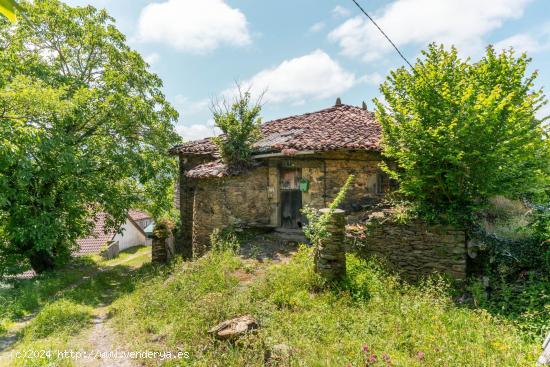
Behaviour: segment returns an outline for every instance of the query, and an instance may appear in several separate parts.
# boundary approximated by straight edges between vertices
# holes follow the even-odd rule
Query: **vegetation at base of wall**
[[[210,244],[212,252],[224,252],[228,251],[237,254],[240,248],[240,243],[239,239],[237,235],[232,228],[225,228],[221,229],[216,227],[210,236]]]
[[[246,166],[250,163],[253,151],[252,146],[261,136],[261,120],[260,116],[261,110],[261,97],[253,103],[250,90],[243,91],[239,85],[236,85],[237,95],[232,102],[213,102],[211,108],[213,115],[215,126],[221,130],[223,135],[212,138],[213,143],[216,145],[224,162],[234,167]]]
[[[485,309],[492,314],[511,322],[528,338],[539,341],[543,340],[550,331],[550,274],[536,271],[524,272],[521,278],[512,280],[494,274],[488,277],[490,287],[487,291],[482,279],[472,279],[466,288],[473,296],[473,306]]]
[[[416,286],[404,284],[375,260],[366,261],[349,254],[347,278],[339,289],[321,289],[322,280],[314,273],[310,249],[302,248],[288,264],[276,264],[257,274],[251,284],[243,285],[238,280],[245,263],[231,252],[212,252],[191,263],[175,263],[154,277],[141,282],[133,292],[116,301],[112,308],[114,325],[125,339],[131,340],[136,349],[189,351],[189,360],[167,362],[166,365],[213,365],[222,362],[226,366],[277,364],[270,357],[276,345],[285,344],[291,352],[282,363],[293,365],[335,366],[364,365],[396,366],[520,366],[533,365],[540,350],[540,342],[524,337],[516,327],[482,309],[470,309],[456,306],[452,301],[447,283],[435,277]],[[246,314],[256,317],[260,326],[256,333],[247,334],[233,343],[216,340],[206,331],[221,321]],[[156,362],[144,360],[147,365]]]
[[[382,126],[382,154],[392,163],[383,167],[399,184],[399,192],[414,204],[424,218],[434,221],[463,224],[470,223],[474,213],[487,204],[489,198],[499,194],[514,198],[527,193],[535,198],[543,196],[550,183],[550,151],[549,126],[534,116],[547,101],[541,89],[533,87],[538,73],[527,74],[529,60],[525,54],[516,57],[512,49],[498,53],[490,46],[478,62],[460,59],[455,48],[448,50],[432,43],[417,61],[412,71],[402,67],[392,72],[380,88],[384,101],[375,100],[377,117]]]
[[[550,331],[550,240],[550,205],[533,205],[526,201],[514,201],[501,197],[491,198],[490,205],[478,219],[479,225],[476,230],[470,232],[470,239],[484,247],[473,261],[479,262],[484,279],[475,277],[468,282],[467,289],[473,297],[474,307],[483,307],[493,314],[511,320],[524,333],[540,340]]]

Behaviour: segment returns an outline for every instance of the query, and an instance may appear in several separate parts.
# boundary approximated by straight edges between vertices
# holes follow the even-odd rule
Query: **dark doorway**
[[[281,211],[281,225],[283,228],[296,229],[301,228],[303,223],[302,216],[300,212],[302,208],[302,193],[299,188],[299,184],[301,179],[301,169],[297,168],[291,169],[281,169],[280,174],[280,189]]]

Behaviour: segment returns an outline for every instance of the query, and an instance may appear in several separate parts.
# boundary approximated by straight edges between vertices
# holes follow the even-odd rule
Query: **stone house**
[[[319,208],[327,206],[337,193],[350,173],[356,176],[344,206],[348,210],[357,210],[376,202],[387,189],[388,181],[379,168],[381,158],[379,148],[381,128],[373,113],[363,108],[338,103],[332,107],[311,113],[279,119],[262,124],[262,138],[254,144],[254,167],[243,171],[232,170],[221,161],[216,148],[209,138],[190,142],[173,147],[169,153],[179,156],[180,162],[179,200],[182,222],[182,241],[191,241],[195,253],[202,253],[208,246],[210,233],[216,228],[230,225],[279,227],[291,230],[299,230],[305,222],[299,210],[305,205]]]
[[[261,227],[300,233],[305,221],[299,210],[307,205],[317,208],[327,207],[351,173],[356,177],[342,207],[348,214],[348,219],[364,213],[375,206],[390,188],[391,183],[379,167],[382,160],[380,149],[381,127],[374,114],[363,107],[341,104],[338,99],[334,106],[315,112],[273,120],[261,125],[262,138],[253,145],[254,166],[245,170],[231,169],[221,161],[216,147],[209,138],[185,143],[172,148],[169,153],[179,156],[180,178],[177,192],[182,225],[179,239],[182,250],[192,244],[193,253],[201,255],[209,248],[210,235],[214,229],[234,225],[245,227]],[[464,231],[454,228],[415,223],[402,225],[387,223],[369,230],[363,248],[367,253],[383,255],[402,272],[413,277],[434,272],[444,272],[456,278],[463,278],[466,273],[466,239]],[[354,237],[352,230],[348,236]]]

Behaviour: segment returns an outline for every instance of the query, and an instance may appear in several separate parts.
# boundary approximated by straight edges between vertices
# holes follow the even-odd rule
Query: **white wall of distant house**
[[[122,233],[117,233],[113,239],[114,242],[118,242],[120,251],[124,250],[128,248],[140,245],[146,245],[146,238],[145,234],[141,231],[128,219],[121,228]]]

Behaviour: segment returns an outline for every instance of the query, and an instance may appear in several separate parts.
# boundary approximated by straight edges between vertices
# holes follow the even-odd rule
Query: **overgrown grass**
[[[77,334],[84,328],[88,326],[92,317],[92,307],[79,304],[68,300],[62,299],[45,306],[22,332],[22,336],[12,354],[13,358],[9,359],[7,366],[19,366],[23,367],[31,366],[35,367],[42,366],[73,366],[74,361],[69,358],[65,358],[57,352],[75,350],[74,346],[70,344],[71,337]]]
[[[0,359],[0,366],[73,366],[75,361],[68,357],[62,357],[57,353],[71,350],[75,351],[86,347],[86,345],[78,345],[78,335],[89,327],[95,308],[102,306],[108,306],[112,301],[126,293],[133,291],[136,282],[147,279],[147,274],[155,274],[155,268],[147,264],[137,269],[137,267],[149,261],[150,257],[150,248],[141,248],[133,250],[119,258],[107,262],[99,259],[89,259],[84,262],[97,270],[93,272],[76,271],[68,277],[74,281],[65,283],[70,287],[56,287],[51,297],[42,299],[36,304],[37,310],[36,315],[25,328],[23,328],[9,358],[4,365]],[[29,290],[34,289],[38,292],[44,292],[41,282],[30,282],[24,281]],[[12,299],[17,300],[19,295],[16,288],[11,290]],[[127,259],[134,254],[138,256],[128,262]],[[98,271],[104,264],[109,266]],[[91,273],[95,275],[88,277],[82,277]],[[83,261],[77,258],[76,263]]]
[[[67,266],[54,272],[50,272],[37,276],[32,279],[9,280],[8,287],[0,287],[0,336],[4,333],[12,322],[35,311],[48,302],[58,293],[84,277],[97,271],[98,267],[96,263],[89,258],[76,258]]]
[[[364,261],[348,255],[348,278],[336,289],[326,289],[313,271],[309,250],[303,249],[286,265],[274,265],[250,285],[240,285],[236,274],[244,264],[230,252],[213,253],[192,263],[174,265],[165,272],[141,283],[135,291],[117,300],[113,306],[114,321],[119,331],[132,342],[135,349],[185,351],[191,355],[188,360],[167,362],[166,365],[184,365],[209,366],[222,364],[226,366],[263,365],[272,345],[284,343],[292,349],[292,355],[286,364],[300,366],[364,366],[375,354],[377,361],[369,365],[418,366],[523,366],[533,365],[540,347],[522,336],[514,326],[491,316],[487,311],[462,308],[453,304],[445,282],[435,278],[418,286],[405,285],[373,261]],[[257,333],[248,335],[233,343],[217,341],[206,331],[220,321],[249,313],[258,319],[260,327]]]

